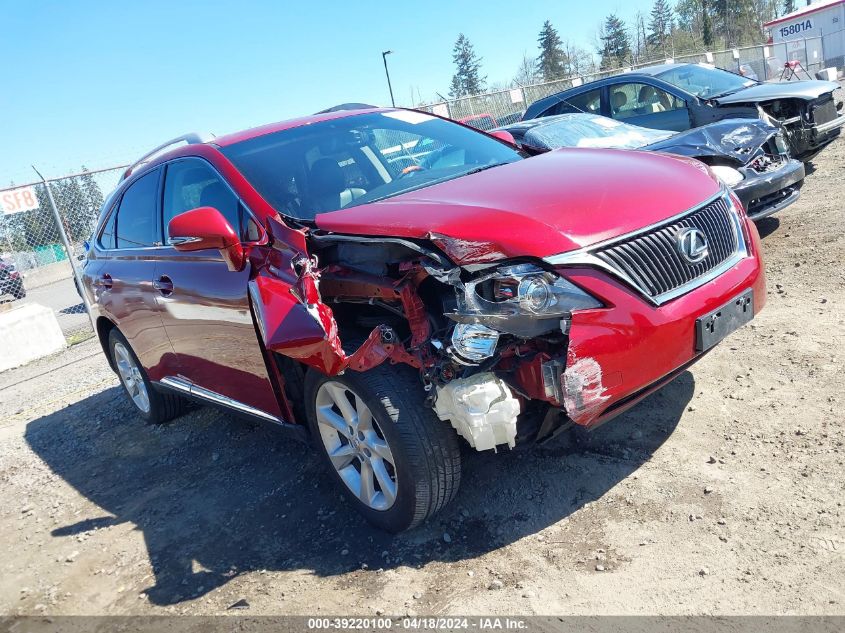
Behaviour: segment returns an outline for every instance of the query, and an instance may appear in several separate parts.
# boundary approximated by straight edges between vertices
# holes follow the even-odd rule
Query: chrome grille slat
[[[604,253],[597,254],[599,258],[605,261],[611,268],[615,268],[621,271],[626,276],[636,283],[639,287],[644,287],[647,285],[637,273],[636,269],[629,266],[624,258],[620,258],[612,251],[608,251]]]
[[[669,223],[588,250],[590,254],[630,283],[635,285],[640,292],[659,303],[663,297],[674,296],[700,279],[704,280],[714,270],[740,256],[745,251],[738,219],[728,204],[725,196],[721,196],[706,205],[675,219]],[[692,264],[683,258],[677,247],[677,234],[688,228],[700,230],[706,237],[709,253],[701,262]]]
[[[665,292],[676,284],[671,275],[671,266],[664,257],[660,247],[653,242],[653,236],[649,235],[645,235],[642,241],[643,247],[651,253],[652,257],[660,261],[663,267],[657,267],[656,269],[660,276],[661,286],[661,292]]]
[[[620,254],[627,255],[635,266],[638,274],[646,280],[648,286],[654,295],[660,292],[653,268],[648,265],[647,258],[640,253],[641,246],[634,247],[632,244],[620,244],[618,248],[622,251]]]
[[[652,236],[661,246],[664,254],[673,248],[673,240],[667,235],[665,231],[657,231]],[[667,266],[675,278],[674,287],[680,286],[690,280],[684,276],[683,271],[677,269],[673,264],[670,258],[667,257]]]
[[[723,232],[722,233],[723,226],[721,226],[717,216],[715,216],[716,211],[711,208],[705,210],[701,217],[702,221],[709,229],[708,236],[712,241],[715,253],[714,256],[719,260],[724,259],[729,253],[728,245]]]

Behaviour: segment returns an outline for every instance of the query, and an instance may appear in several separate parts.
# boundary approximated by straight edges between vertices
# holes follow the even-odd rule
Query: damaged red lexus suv
[[[622,412],[678,374],[762,308],[766,295],[758,234],[739,203],[703,164],[682,157],[620,150],[562,149],[529,160],[506,140],[418,111],[376,108],[330,112],[208,140],[189,134],[176,149],[159,148],[131,167],[103,207],[83,271],[102,347],[140,416],[156,424],[176,417],[189,397],[276,424],[311,442],[346,495],[369,521],[392,532],[414,527],[453,499],[460,480],[460,441],[480,451],[546,440],[573,424],[591,428]]]

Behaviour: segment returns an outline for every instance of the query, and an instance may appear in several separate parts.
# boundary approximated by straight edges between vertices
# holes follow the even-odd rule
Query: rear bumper
[[[748,168],[744,168],[740,170],[745,177],[743,181],[737,185],[733,189],[747,211],[749,218],[756,221],[783,209],[795,202],[799,196],[799,191],[805,176],[805,169],[803,163],[797,160],[791,159],[779,169],[770,172],[760,173]]]
[[[658,306],[649,303],[627,286],[602,272],[588,268],[562,270],[566,277],[602,300],[606,308],[573,313],[564,372],[559,375],[563,406],[571,419],[581,425],[593,427],[620,413],[673,378],[704,355],[695,349],[695,320],[720,307],[747,289],[754,288],[754,314],[764,307],[766,296],[765,276],[759,254],[759,239],[756,229],[748,223],[751,240],[751,253],[726,272],[683,296]]]

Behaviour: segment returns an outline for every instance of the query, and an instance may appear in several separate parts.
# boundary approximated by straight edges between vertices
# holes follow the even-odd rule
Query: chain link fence
[[[114,189],[125,166],[101,170],[87,171],[60,178],[0,189],[0,310],[7,310],[31,303],[47,307],[52,311],[69,345],[94,334],[74,273],[74,268],[80,269],[86,253],[85,242],[89,239],[105,197]]]
[[[812,79],[817,71],[830,66],[842,66],[842,57],[827,59],[825,55],[822,36],[775,44],[761,45],[717,51],[678,55],[671,59],[660,58],[625,67],[568,77],[553,81],[522,86],[418,106],[422,110],[463,122],[486,131],[496,127],[510,124],[520,120],[528,105],[549,95],[593,81],[668,61],[679,63],[708,63],[725,70],[742,74],[761,81],[774,81],[790,78],[790,71],[786,70],[786,62],[797,62],[801,65],[793,68],[796,79]]]

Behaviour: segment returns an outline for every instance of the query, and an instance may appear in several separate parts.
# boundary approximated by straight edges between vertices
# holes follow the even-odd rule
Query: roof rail
[[[377,108],[379,106],[361,103],[342,103],[314,113],[316,115],[341,111],[367,109]]]
[[[186,134],[168,141],[158,146],[144,155],[129,166],[125,171],[121,179],[122,180],[128,177],[136,167],[147,161],[154,155],[171,146],[184,141],[187,145],[200,144],[208,142],[215,138],[215,135],[210,133],[197,133],[195,132]]]

